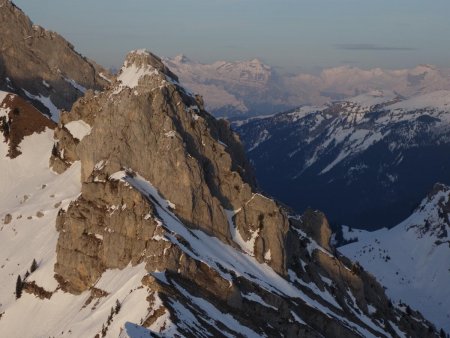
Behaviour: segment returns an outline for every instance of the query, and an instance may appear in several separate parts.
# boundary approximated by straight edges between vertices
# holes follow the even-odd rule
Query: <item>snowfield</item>
[[[449,215],[444,206],[449,204],[450,188],[444,186],[440,191],[424,200],[414,213],[403,222],[391,229],[383,229],[373,232],[358,230],[349,231],[349,227],[344,227],[344,239],[357,239],[358,241],[339,248],[340,253],[358,262],[378,279],[387,289],[387,293],[393,300],[406,302],[414,309],[421,311],[426,318],[431,321],[439,328],[450,331],[450,260],[450,236]]]
[[[60,208],[65,208],[81,193],[81,163],[77,162],[63,174],[57,175],[49,169],[49,160],[53,143],[53,130],[48,131],[27,137],[21,143],[22,155],[12,160],[6,156],[9,147],[4,142],[0,142],[0,185],[2,193],[0,197],[0,313],[0,332],[3,337],[46,337],[51,336],[92,337],[100,332],[117,300],[121,303],[122,310],[115,316],[108,330],[108,337],[118,337],[124,322],[128,320],[139,323],[142,315],[147,309],[148,303],[143,300],[149,295],[145,289],[139,288],[143,276],[147,274],[143,264],[121,270],[107,271],[95,285],[109,292],[110,296],[104,297],[87,305],[90,295],[89,291],[77,296],[61,291],[54,277],[54,265],[56,261],[56,246],[58,235],[55,226],[56,217]],[[39,266],[25,281],[35,283],[46,291],[53,293],[50,299],[42,300],[33,295],[23,291],[21,299],[16,300],[15,291],[17,276],[24,277],[34,258]],[[23,322],[26,317],[26,325],[17,325]]]

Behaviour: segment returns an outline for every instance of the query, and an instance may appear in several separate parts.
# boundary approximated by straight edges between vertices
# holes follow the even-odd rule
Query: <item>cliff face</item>
[[[325,215],[311,210],[302,217],[289,216],[276,202],[257,193],[252,175],[239,141],[226,122],[214,119],[203,108],[201,99],[185,91],[177,82],[177,78],[162,63],[159,58],[146,51],[136,51],[129,54],[115,82],[102,93],[89,92],[75,104],[71,112],[63,114],[54,135],[57,141],[52,153],[51,164],[55,171],[63,172],[76,161],[81,161],[82,194],[65,210],[60,210],[56,221],[59,234],[55,275],[64,290],[77,294],[97,289],[106,271],[144,264],[147,273],[142,279],[140,288],[147,290],[148,311],[142,314],[141,325],[152,331],[167,335],[196,336],[259,336],[320,337],[395,336],[398,329],[413,336],[433,336],[418,313],[406,318],[387,299],[381,286],[357,265],[333,255],[329,242],[330,231]],[[126,324],[124,330],[128,332],[133,328]]]
[[[0,0],[0,89],[16,93],[30,100],[39,109],[46,114],[51,115],[54,120],[58,120],[58,109],[70,110],[73,103],[88,89],[102,89],[107,85],[110,75],[101,67],[83,57],[74,50],[73,46],[58,34],[33,24],[27,16],[9,0]]]
[[[287,232],[287,217],[273,201],[255,193],[254,183],[240,143],[224,121],[218,121],[205,112],[200,102],[185,92],[176,82],[176,77],[168,71],[158,58],[145,52],[136,52],[129,55],[116,82],[109,90],[97,95],[89,94],[77,103],[71,112],[62,115],[61,124],[55,134],[59,140],[56,153],[63,155],[54,159],[54,168],[60,171],[64,164],[80,159],[82,164],[82,179],[86,185],[93,184],[92,172],[99,163],[105,163],[103,170],[106,177],[125,168],[131,168],[153,184],[162,195],[173,203],[174,211],[181,220],[193,229],[200,229],[230,244],[237,245],[233,240],[233,234],[242,237],[244,243],[255,242],[247,249],[261,262],[265,262],[264,257],[270,250],[271,256],[270,264],[277,272],[285,274],[286,268],[282,245]],[[80,140],[70,133],[71,125],[87,125],[90,133]],[[233,217],[236,227],[231,223]]]

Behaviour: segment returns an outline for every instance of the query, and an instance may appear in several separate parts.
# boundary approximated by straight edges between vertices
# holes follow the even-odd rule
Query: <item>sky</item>
[[[161,56],[171,57],[182,53],[194,60],[207,63],[219,60],[241,60],[257,58],[284,72],[316,72],[323,68],[338,66],[345,64],[362,68],[380,67],[393,69],[414,67],[419,64],[432,64],[442,67],[450,67],[450,0],[211,0],[75,0],[13,0],[35,23],[58,32],[71,42],[81,53],[106,67],[120,67],[127,52],[133,49],[145,48]]]

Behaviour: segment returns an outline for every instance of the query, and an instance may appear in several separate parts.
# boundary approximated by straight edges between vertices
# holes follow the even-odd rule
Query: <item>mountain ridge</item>
[[[434,318],[434,322],[448,331],[450,314],[448,301],[449,297],[447,287],[450,275],[446,268],[449,259],[450,251],[449,230],[449,206],[450,186],[437,183],[411,215],[401,223],[391,229],[382,229],[371,233],[358,230],[349,231],[348,226],[343,229],[345,239],[350,239],[357,241],[343,246],[337,249],[347,256],[359,261],[365,268],[373,273],[387,289],[387,293],[396,301],[404,301],[430,318]]]
[[[164,62],[180,76],[180,81],[193,92],[200,93],[204,96],[207,108],[216,116],[224,116],[235,120],[261,115],[268,115],[292,109],[305,105],[322,105],[378,90],[392,91],[401,96],[410,97],[442,89],[450,89],[450,70],[430,65],[419,65],[413,68],[405,69],[383,69],[379,68],[365,69],[348,66],[341,66],[323,69],[319,74],[300,73],[296,74],[284,74],[256,59],[244,61],[218,61],[207,64],[203,64],[190,59],[184,55],[171,58],[163,58]],[[221,72],[220,67],[226,67],[228,72]],[[253,79],[248,83],[245,79]]]
[[[49,31],[33,23],[11,0],[2,0],[0,7],[0,44],[1,48],[0,61],[0,89],[9,92],[13,92],[33,103],[37,109],[44,112],[57,121],[59,109],[70,110],[73,103],[89,89],[99,90],[105,87],[108,83],[110,75],[106,70],[76,52],[73,46],[57,33]]]
[[[333,222],[356,227],[376,228],[383,226],[392,226],[400,222],[431,188],[436,181],[447,182],[446,168],[450,165],[445,157],[439,156],[448,149],[450,113],[449,99],[450,91],[438,91],[408,98],[402,97],[392,91],[377,91],[318,107],[305,107],[271,117],[251,120],[236,126],[256,170],[257,177],[263,189],[300,212],[310,205],[325,211]],[[340,196],[346,195],[345,202]]]

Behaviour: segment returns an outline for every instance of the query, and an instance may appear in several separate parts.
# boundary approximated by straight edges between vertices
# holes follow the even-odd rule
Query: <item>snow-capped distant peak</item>
[[[373,90],[368,92],[351,98],[346,100],[347,101],[355,104],[359,106],[363,109],[369,109],[373,107],[381,105],[390,103],[398,99],[400,97],[396,93],[392,91],[377,90]]]
[[[254,58],[250,60],[249,63],[249,64],[258,65],[263,66],[261,67],[266,67],[270,68],[270,67],[264,64],[261,60],[257,58]]]
[[[443,111],[447,112],[450,111],[450,90],[440,90],[437,91],[413,97],[409,99],[401,101],[388,107],[392,110],[412,110],[431,109],[439,111]]]
[[[187,63],[191,61],[187,56],[183,54],[180,54],[176,56],[173,59],[173,61],[176,63]]]

